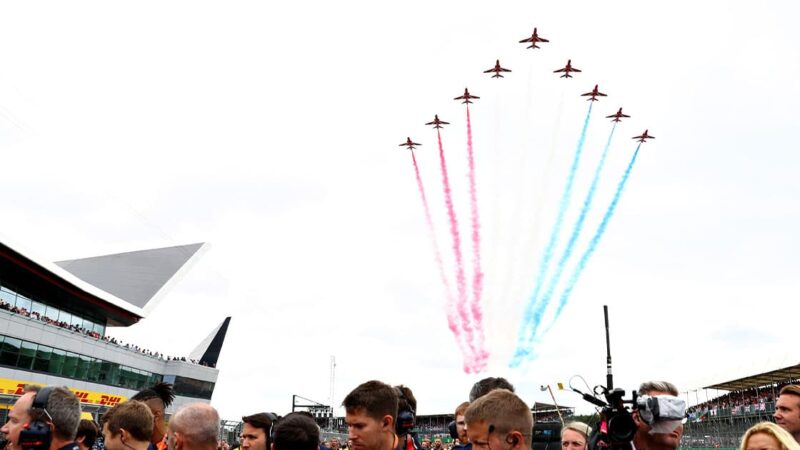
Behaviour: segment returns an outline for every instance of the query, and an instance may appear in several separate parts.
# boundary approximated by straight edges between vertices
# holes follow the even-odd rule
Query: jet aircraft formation
[[[466,87],[463,94],[452,99],[466,105],[468,161],[470,188],[473,264],[471,292],[467,291],[467,276],[461,249],[461,238],[452,197],[441,133],[443,126],[450,125],[436,114],[433,120],[425,123],[437,131],[442,181],[450,225],[453,254],[456,266],[455,293],[447,275],[434,230],[429,206],[418,164],[413,152],[420,144],[408,137],[400,146],[410,150],[440,277],[445,288],[447,301],[446,310],[449,327],[453,333],[464,359],[464,371],[468,373],[481,372],[487,368],[489,354],[485,347],[481,308],[483,275],[481,266],[480,245],[480,222],[477,199],[471,123],[469,105],[481,97],[471,94]],[[546,272],[541,272],[535,291],[526,308],[519,337],[518,346],[510,365],[514,367],[531,354],[530,349],[536,337],[542,310],[548,303],[563,269],[562,260],[544,295],[539,297],[539,289],[546,280]],[[555,316],[557,318],[574,284],[602,234],[608,221],[613,213],[639,151],[638,146],[617,189],[615,196],[587,250],[560,299]],[[593,104],[608,95],[599,90],[599,85],[595,84],[593,89],[579,95],[591,103],[576,152],[571,175],[564,192],[569,192],[576,169]],[[586,201],[580,215],[582,221],[588,210],[597,181],[617,123],[631,117],[620,107],[617,112],[607,116],[614,124]],[[551,42],[538,34],[538,28],[534,28],[530,36],[518,42],[529,45],[525,49],[542,49],[538,44]],[[572,65],[572,60],[568,59],[566,66],[552,71],[562,78],[569,79],[583,71]],[[482,72],[492,74],[490,78],[498,80],[513,71],[501,65],[498,58],[494,66]],[[562,259],[569,257],[574,242],[582,227],[582,222],[578,222]],[[646,129],[641,135],[633,137],[640,145],[654,138]],[[554,243],[557,238],[560,226],[557,222],[551,236]],[[562,197],[560,217],[567,205]],[[544,259],[541,266],[546,266],[550,262]]]

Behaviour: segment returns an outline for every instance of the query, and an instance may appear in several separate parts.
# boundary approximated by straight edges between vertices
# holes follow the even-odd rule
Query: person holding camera
[[[633,440],[634,450],[676,450],[680,443],[684,428],[682,421],[672,421],[668,423],[663,420],[657,420],[652,423],[644,419],[639,408],[634,408],[632,415],[633,420],[637,428]],[[641,384],[638,391],[638,396],[668,396],[682,403],[678,397],[679,393],[677,388],[674,384],[664,381],[650,381]],[[685,413],[685,402],[684,404],[684,415]]]
[[[520,398],[510,391],[505,389],[494,389],[472,402],[465,412],[466,431],[473,450],[531,450],[533,419],[532,414],[529,408]]]
[[[79,450],[75,440],[81,413],[79,400],[67,387],[46,387],[32,391],[28,391],[19,398],[9,412],[7,422],[0,430],[5,436],[8,442],[6,450],[21,450],[24,446],[29,450]]]

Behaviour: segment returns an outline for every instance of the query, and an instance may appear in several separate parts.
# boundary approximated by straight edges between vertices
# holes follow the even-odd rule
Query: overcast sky
[[[581,375],[592,385],[604,382],[605,349],[601,304],[610,305],[616,384],[629,390],[645,379],[667,378],[686,390],[799,361],[794,338],[798,293],[800,198],[797,103],[800,99],[800,32],[795,24],[800,8],[794,1],[560,2],[330,2],[95,1],[4,3],[0,8],[0,179],[1,233],[51,261],[197,242],[211,243],[209,251],[148,318],[131,328],[108,333],[168,354],[188,354],[226,315],[233,315],[212,403],[229,419],[260,410],[289,411],[292,393],[328,403],[330,355],[337,357],[334,403],[359,383],[373,378],[412,387],[422,413],[446,413],[467,397],[471,384],[485,375],[508,376],[528,402],[549,400],[538,388]],[[636,145],[630,138],[647,128],[657,138],[644,146],[614,217],[559,321],[536,347],[538,358],[516,371],[506,367],[588,105],[579,95],[597,84],[609,96],[595,105],[573,200],[578,205],[611,127],[605,116],[621,107],[632,116],[618,127],[587,229],[594,230]],[[463,236],[469,236],[464,109],[452,99],[466,87],[482,98],[471,108],[482,224],[487,344],[493,356],[487,373],[464,375],[459,350],[445,320],[443,288],[438,278],[408,151],[397,147],[408,136],[423,144],[417,152],[448,274],[453,271],[434,132],[423,124],[438,115],[452,124],[442,132]],[[551,42],[534,51],[518,43],[535,28]],[[552,73],[569,59],[584,72],[567,81]],[[513,72],[498,81],[482,73],[498,59]],[[557,393],[560,403],[587,409],[575,393]]]

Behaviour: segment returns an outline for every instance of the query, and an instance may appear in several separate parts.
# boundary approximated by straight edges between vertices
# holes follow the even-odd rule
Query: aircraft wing
[[[562,69],[554,70],[554,73],[565,72],[566,70],[566,68],[560,68]]]
[[[499,68],[500,71],[507,72],[511,72],[511,70],[503,68]]]
[[[583,72],[580,70],[575,68],[571,68],[571,71],[574,72]]]
[[[486,70],[482,73],[486,73],[495,72],[496,70],[495,68],[491,68],[491,69]]]
[[[537,37],[538,41],[541,42],[549,42],[549,40],[543,38]]]
[[[524,39],[518,42],[521,43],[532,42],[533,39],[531,38],[528,38]]]

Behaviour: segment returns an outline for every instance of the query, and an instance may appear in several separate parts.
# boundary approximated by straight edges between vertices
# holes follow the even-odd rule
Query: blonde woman
[[[584,423],[575,421],[565,424],[561,431],[561,442],[562,450],[587,450],[588,448],[589,437],[591,433],[591,427]],[[800,449],[792,449],[795,450],[800,450]]]
[[[743,436],[741,441],[740,450],[800,450],[800,446],[788,432],[774,423],[770,422],[761,422],[748,429]]]

